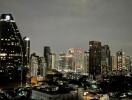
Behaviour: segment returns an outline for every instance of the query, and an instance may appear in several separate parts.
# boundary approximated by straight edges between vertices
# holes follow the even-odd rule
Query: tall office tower
[[[127,57],[125,53],[126,52],[124,52],[121,50],[116,53],[117,59],[117,71],[119,71],[119,74],[123,74],[127,73],[128,69],[127,62],[126,61]]]
[[[132,74],[132,70],[131,61],[131,57],[130,56],[126,56],[126,66],[128,69],[128,73]]]
[[[39,57],[39,63],[38,61],[39,67],[38,65],[39,69],[39,72],[40,76],[41,76],[45,78],[46,74],[46,66],[44,57]]]
[[[102,45],[101,54],[101,74],[104,76],[108,75],[111,71],[112,70],[110,60],[111,62],[110,50],[108,45],[104,45],[103,47]]]
[[[116,72],[117,68],[117,62],[116,55],[112,55],[112,71],[115,72]]]
[[[57,54],[53,53],[50,55],[51,61],[51,68],[54,69],[58,70],[57,66],[56,65],[56,55]]]
[[[122,70],[122,58],[123,56],[122,51],[118,51],[116,54],[117,58],[117,70],[120,71]]]
[[[127,56],[125,52],[122,52],[122,70],[126,71],[127,72],[128,71],[127,60],[126,62]]]
[[[23,38],[24,42],[24,46],[25,50],[24,55],[25,58],[23,62],[24,62],[24,65],[28,68],[29,68],[30,58],[29,60],[30,56],[30,39],[27,37],[25,37]]]
[[[67,53],[73,55],[73,60],[74,66],[72,66],[73,68],[71,69],[73,69],[75,73],[84,73],[84,51],[80,48],[70,48]]]
[[[30,66],[31,64],[30,68],[31,66],[30,70],[30,73],[31,77],[37,77],[39,72],[38,73],[39,69],[39,56],[36,55],[36,53],[32,53],[34,54],[31,54],[31,58],[29,59],[31,59],[30,64],[31,62]]]
[[[17,27],[16,23],[13,18],[11,14],[2,14],[0,18],[0,80],[4,79],[9,80],[7,79],[12,80],[19,80],[21,79],[22,81],[22,78],[25,79],[25,74],[26,74],[24,70],[25,69],[23,61],[24,61],[24,52],[25,52],[23,39]]]
[[[89,44],[89,71],[90,75],[92,75],[95,80],[96,76],[100,75],[101,73],[101,42],[95,41],[90,41]]]
[[[87,52],[84,52],[84,74],[88,75],[89,73],[89,52],[85,51]]]
[[[51,62],[50,64],[51,60],[50,58],[51,52],[50,47],[49,46],[45,46],[44,49],[44,56],[46,64],[47,67],[50,68],[51,68]]]
[[[59,60],[58,58],[59,66],[59,70],[67,72],[73,72],[74,69],[72,69],[73,67],[71,66],[74,66],[73,57],[73,55],[72,54],[62,53],[60,54],[59,55]]]

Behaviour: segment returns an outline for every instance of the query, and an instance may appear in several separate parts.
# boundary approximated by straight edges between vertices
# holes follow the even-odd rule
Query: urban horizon
[[[66,52],[68,49],[70,49],[70,48],[81,48],[83,51],[89,51],[89,46],[87,45],[87,47],[85,47],[85,49],[78,46],[78,47],[72,47],[72,46],[71,47],[67,47],[67,49],[58,50],[60,51],[56,50],[56,51],[54,50],[55,49],[50,46],[50,45],[44,45],[44,46],[40,47],[42,53],[41,54],[38,52],[37,51],[34,51],[32,50],[32,45],[31,45],[31,55],[32,53],[36,53],[37,55],[39,55],[39,56],[43,56],[43,47],[48,46],[51,47],[52,52],[55,53],[59,55],[60,53],[63,53]],[[112,55],[115,55],[117,51],[118,52],[118,51],[122,51],[125,52],[127,54],[131,57],[132,55],[129,55],[128,52],[125,51],[125,50],[123,50],[122,48],[114,48],[114,50],[111,50],[111,53]],[[98,41],[98,39],[96,40],[94,39],[93,40],[89,40],[89,41],[98,41],[98,42],[101,42],[102,45],[108,45],[110,48],[111,49],[112,45],[108,44],[105,43],[106,41],[104,41],[104,42],[100,41],[100,40]],[[26,34],[21,33],[21,30],[20,30],[20,32],[23,37],[26,36]],[[30,40],[33,40],[28,36],[27,36]],[[34,44],[34,43],[32,43],[32,41],[31,41],[31,44]],[[8,13],[8,14],[11,14],[11,13]],[[21,27],[20,29],[22,29]],[[60,43],[61,41],[59,41]],[[87,43],[88,44],[88,42]],[[19,24],[18,25],[19,25]],[[63,37],[62,37],[63,38]],[[79,41],[78,41],[79,42]],[[74,46],[74,45],[73,46]],[[87,47],[88,47],[88,48]],[[87,48],[87,49],[86,49]],[[58,51],[58,52],[57,52]]]
[[[0,100],[132,100],[132,38],[131,40],[132,34],[132,19],[131,21],[132,15],[132,0],[63,0],[5,0],[0,3],[0,74]]]
[[[57,96],[58,100],[66,100],[72,99],[79,100],[88,100],[88,98],[96,98],[106,100],[114,97],[108,92],[110,91],[115,92],[114,87],[112,87],[112,84],[119,84],[116,88],[120,91],[129,91],[124,94],[119,93],[118,97],[113,98],[131,98],[130,90],[127,89],[132,86],[131,85],[132,68],[130,56],[125,53],[125,52],[121,50],[117,51],[115,55],[111,55],[111,51],[109,45],[105,44],[104,46],[100,41],[89,41],[89,50],[85,51],[80,48],[69,48],[66,52],[60,53],[57,58],[56,53],[53,53],[50,46],[44,46],[43,51],[43,56],[39,56],[35,53],[30,53],[31,48],[30,45],[31,42],[29,37],[25,36],[22,36],[12,15],[13,14],[1,14],[0,19],[0,79],[2,80],[0,83],[5,85],[0,86],[2,89],[0,93],[2,94],[0,98],[6,99],[9,98],[18,100],[25,99],[31,100],[33,99],[38,100],[40,99],[45,100],[53,99]],[[119,83],[122,79],[128,82],[121,84]],[[103,84],[107,85],[109,87],[104,87]],[[122,85],[127,88],[122,88]],[[96,95],[91,97],[94,93]],[[74,91],[74,96],[72,92],[72,91]],[[111,80],[107,82],[106,80]],[[11,92],[13,94],[8,94]],[[56,95],[53,95],[54,92]],[[60,95],[58,99],[58,95]],[[107,83],[101,83],[105,82]]]
[[[132,1],[128,0],[118,0],[114,1],[100,0],[66,0],[59,0],[51,1],[53,0],[47,1],[48,0],[38,1],[33,1],[28,0],[28,1],[24,0],[23,2],[14,0],[11,3],[9,0],[4,0],[6,1],[2,1],[0,5],[1,13],[12,13],[15,18],[16,21],[20,30],[23,35],[26,35],[31,38],[31,45],[32,51],[30,52],[37,52],[38,56],[43,54],[43,46],[49,46],[52,48],[53,52],[62,52],[68,49],[73,47],[76,48],[81,48],[85,50],[88,50],[88,42],[92,40],[100,41],[101,42],[109,45],[111,49],[114,53],[119,50],[121,49],[127,53],[127,54],[132,56],[132,51],[131,53],[132,48],[131,43],[132,45],[132,33],[131,35],[132,30],[131,28],[132,24],[131,20],[132,16],[131,8]],[[8,5],[9,3],[10,2],[10,5]]]

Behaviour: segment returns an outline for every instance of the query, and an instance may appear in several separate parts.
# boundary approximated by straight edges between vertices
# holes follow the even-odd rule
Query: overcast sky
[[[47,45],[51,47],[52,51],[53,52],[57,52],[57,53],[65,51],[69,48],[74,47],[82,48],[82,49],[86,50],[90,49],[88,44],[90,40],[94,40],[102,42],[103,45],[107,43],[110,47],[113,53],[121,49],[127,53],[127,54],[132,56],[132,0],[0,0],[0,13],[9,13],[13,14],[15,20],[22,35],[30,37],[31,41],[31,52],[35,52],[39,55],[43,55],[43,47]]]

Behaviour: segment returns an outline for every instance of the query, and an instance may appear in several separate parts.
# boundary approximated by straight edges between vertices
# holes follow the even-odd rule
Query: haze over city
[[[59,53],[63,51],[65,51],[69,48],[74,47],[83,48],[81,49],[87,50],[89,49],[88,42],[91,40],[101,41],[104,44],[108,44],[113,52],[115,52],[121,49],[127,53],[127,54],[132,56],[132,38],[131,40],[132,34],[132,27],[131,29],[132,23],[132,11],[131,13],[132,5],[132,1],[130,0],[10,0],[1,0],[0,7],[0,13],[10,13],[14,15],[15,21],[16,21],[20,31],[23,36],[25,35],[31,38],[31,52],[37,52],[37,54],[42,55],[43,55],[43,46],[50,46],[53,52],[55,52]]]

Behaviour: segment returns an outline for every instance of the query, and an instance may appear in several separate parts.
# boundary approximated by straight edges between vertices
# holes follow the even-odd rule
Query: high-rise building
[[[27,68],[23,66],[25,66],[24,63],[24,59],[25,59],[24,55],[25,55],[24,53],[25,51],[23,39],[17,27],[16,23],[13,18],[11,14],[2,14],[0,18],[0,79],[3,79],[1,78],[8,80],[8,79],[11,80],[18,80],[22,79],[21,80],[25,79],[25,74],[26,74],[24,70]]]
[[[127,54],[121,50],[116,53],[117,63],[117,70],[119,73],[120,74],[124,74],[128,73],[130,69],[131,63],[129,56],[125,55]]]
[[[84,74],[89,74],[89,52],[87,51],[85,52],[84,53]]]
[[[110,50],[108,45],[104,45],[103,47],[102,45],[101,54],[101,74],[105,76],[109,74],[110,71],[111,73],[112,68],[111,67],[110,60],[111,62]]]
[[[52,53],[50,57],[51,57],[51,68],[54,69],[58,69],[56,65],[56,54],[54,53]]]
[[[131,57],[130,56],[126,56],[126,65],[128,69],[128,72],[132,74],[132,70],[131,61]]]
[[[30,66],[31,64],[30,69],[30,74],[31,76],[29,77],[37,77],[39,73],[39,56],[36,55],[36,53],[32,53],[34,54],[31,54],[31,58],[29,59],[31,59],[30,64],[31,62]]]
[[[45,46],[44,49],[44,56],[46,64],[47,67],[50,68],[51,68],[51,62],[50,64],[51,60],[50,58],[52,57],[50,57],[51,53],[50,47],[49,46]]]
[[[46,66],[44,57],[39,57],[39,69],[40,73],[39,71],[40,76],[44,77],[45,79],[46,73]]]
[[[117,58],[117,70],[120,71],[122,70],[123,62],[122,64],[123,58],[122,60],[123,56],[123,52],[122,51],[118,51],[116,54]]]
[[[72,72],[75,70],[73,68],[74,64],[73,59],[73,55],[72,54],[62,53],[59,55],[58,63],[59,61],[59,70],[69,72],[73,71]]]
[[[84,51],[80,48],[70,48],[67,53],[72,55],[73,56],[73,60],[74,66],[72,66],[72,68],[74,71],[75,72],[80,73],[84,73]]]
[[[27,37],[25,37],[23,38],[24,42],[24,46],[25,50],[24,54],[26,55],[24,55],[25,59],[24,62],[25,64],[23,65],[27,65],[25,66],[29,68],[30,58],[30,39]]]
[[[90,41],[89,44],[89,71],[90,75],[92,75],[94,79],[98,74],[99,76],[101,73],[101,42],[95,41]]]
[[[117,62],[116,55],[112,55],[112,71],[114,71],[114,73],[117,69]]]

